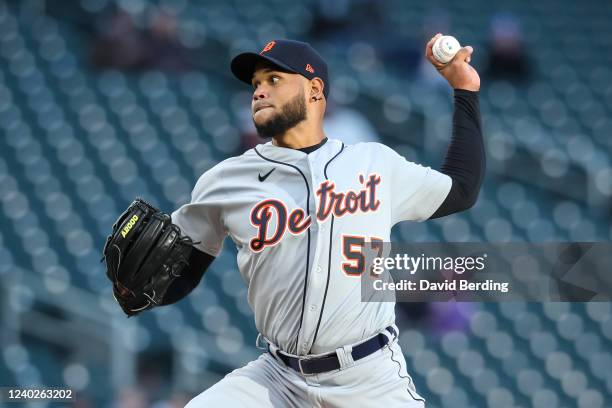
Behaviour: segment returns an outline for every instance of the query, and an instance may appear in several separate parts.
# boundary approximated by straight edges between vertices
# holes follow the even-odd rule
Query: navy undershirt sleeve
[[[180,300],[189,294],[200,282],[204,273],[215,258],[215,257],[194,248],[189,259],[189,265],[183,271],[180,277],[176,278],[167,291],[162,301],[161,305],[166,305],[174,303]]]
[[[456,89],[454,93],[454,108],[452,130],[452,138],[440,171],[453,179],[451,189],[445,200],[429,219],[433,219],[459,212],[472,207],[476,202],[484,177],[486,162],[479,105],[478,92]]]

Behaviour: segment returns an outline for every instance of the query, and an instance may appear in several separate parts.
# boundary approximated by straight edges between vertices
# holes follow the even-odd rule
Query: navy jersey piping
[[[302,301],[302,308],[300,320],[297,335],[295,341],[296,352],[297,354],[299,344],[298,344],[300,332],[302,326],[305,307],[305,300],[308,278],[309,268],[310,248],[311,244],[310,233],[310,227],[307,230],[307,242],[306,271],[304,282]],[[270,162],[288,166],[298,171],[302,177],[305,183],[307,192],[306,207],[307,214],[311,215],[310,214],[309,206],[310,194],[310,190],[308,182],[305,176],[301,170],[295,165],[271,159],[264,156],[255,148],[253,148],[257,155],[263,159]]]
[[[330,279],[331,262],[332,252],[332,247],[333,229],[335,217],[332,213],[331,222],[329,238],[329,250],[328,259],[327,276],[327,280],[325,289],[321,309],[312,343],[314,344],[316,340],[322,317],[324,310]],[[340,151],[329,160],[324,167],[324,175],[326,180],[328,180],[327,170],[328,166],[336,157],[340,155],[344,149],[344,144],[343,142]]]

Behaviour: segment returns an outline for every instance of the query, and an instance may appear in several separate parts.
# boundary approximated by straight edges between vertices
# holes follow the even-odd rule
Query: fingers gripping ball
[[[460,44],[456,38],[452,36],[440,36],[434,43],[432,48],[432,52],[435,59],[444,64],[450,62],[461,48]]]
[[[103,249],[103,258],[106,262],[107,276],[113,284],[113,295],[127,315],[131,316],[160,304],[167,290],[175,279],[179,277],[187,265],[194,244],[190,238],[182,235],[178,226],[172,224],[170,216],[161,212],[141,199],[136,199],[116,221]]]

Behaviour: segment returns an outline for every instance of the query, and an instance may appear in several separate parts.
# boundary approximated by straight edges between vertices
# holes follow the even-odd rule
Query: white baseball
[[[451,36],[440,36],[434,43],[432,48],[432,52],[435,59],[444,64],[445,64],[452,60],[461,47],[460,43],[458,41],[455,37]]]

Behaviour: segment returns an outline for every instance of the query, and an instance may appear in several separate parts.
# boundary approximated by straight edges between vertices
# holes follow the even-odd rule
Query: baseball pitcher
[[[218,383],[194,398],[187,407],[423,407],[426,401],[416,390],[398,342],[393,303],[361,302],[360,278],[366,268],[360,251],[366,244],[389,241],[392,226],[401,221],[422,221],[466,210],[475,203],[484,174],[485,159],[478,100],[480,78],[470,63],[472,47],[463,47],[449,64],[442,64],[432,57],[432,46],[439,34],[426,43],[426,56],[455,91],[452,136],[441,171],[414,164],[379,142],[344,145],[342,134],[326,136],[322,126],[331,85],[325,60],[307,43],[289,40],[271,40],[260,52],[244,53],[233,58],[230,69],[238,79],[252,86],[252,120],[264,142],[239,156],[226,159],[202,175],[193,189],[191,201],[168,216],[142,200],[136,200],[116,222],[104,248],[108,277],[113,283],[114,294],[125,313],[131,316],[152,307],[174,303],[191,292],[220,251],[225,237],[229,235],[237,248],[237,265],[248,288],[248,298],[259,333],[256,344],[265,350],[258,359],[228,374]]]

